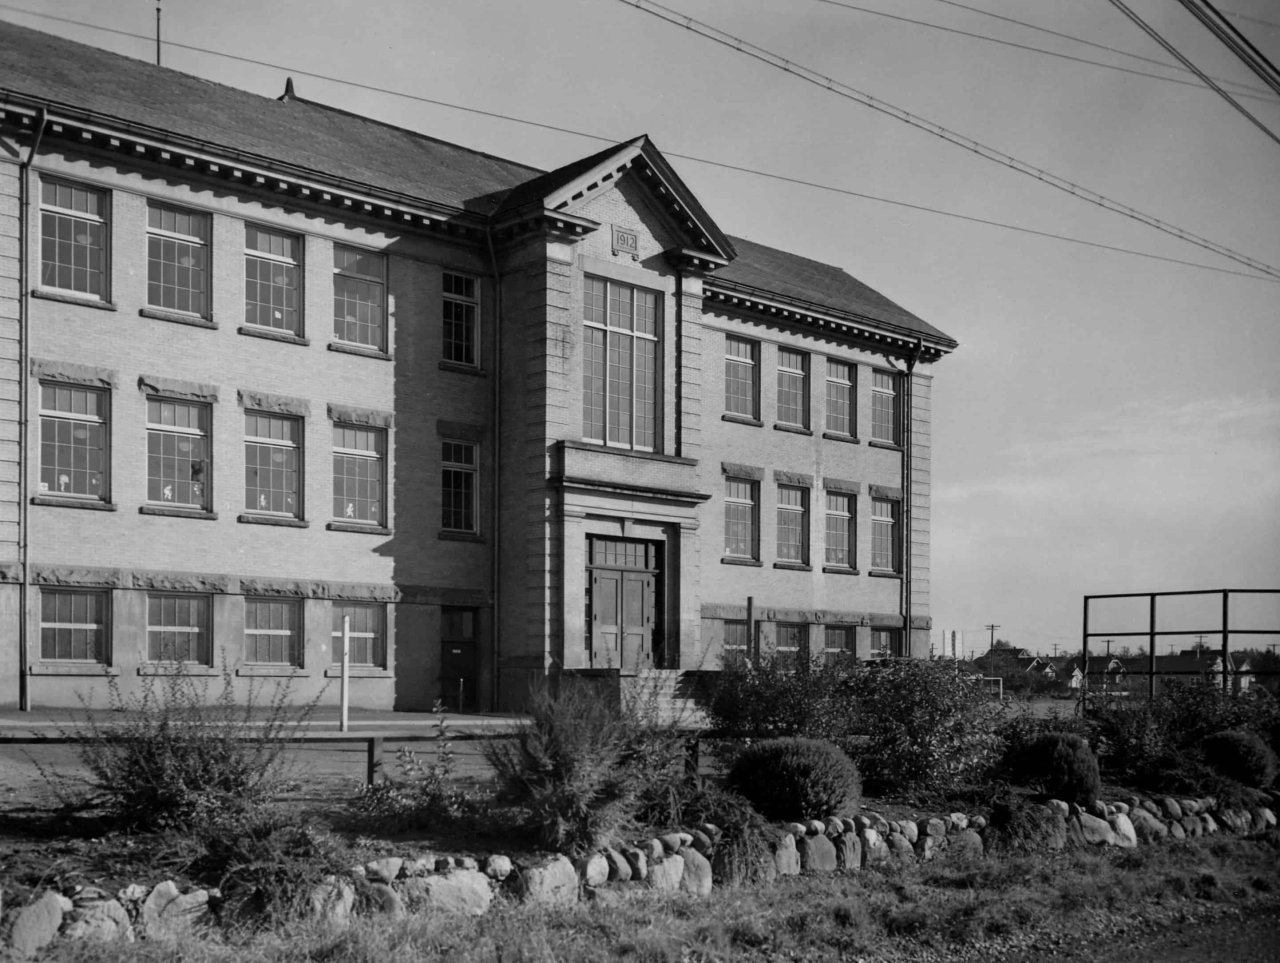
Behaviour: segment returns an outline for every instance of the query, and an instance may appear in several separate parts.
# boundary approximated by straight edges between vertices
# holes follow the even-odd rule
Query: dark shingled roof
[[[621,145],[615,145],[550,173],[300,98],[275,100],[0,20],[0,104],[15,97],[148,130],[158,137],[198,143],[313,174],[318,179],[338,179],[376,191],[487,216],[499,204],[508,211],[592,166]],[[818,310],[859,316],[954,346],[954,340],[838,268],[743,239],[730,238],[739,256],[712,277],[716,280],[800,302]]]

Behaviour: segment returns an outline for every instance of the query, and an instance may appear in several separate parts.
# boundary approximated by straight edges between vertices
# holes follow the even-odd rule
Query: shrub
[[[992,806],[990,820],[991,833],[990,844],[994,850],[1025,854],[1051,851],[1058,845],[1065,843],[1065,825],[1060,815],[1043,805],[1033,804],[1018,796],[1010,795],[996,800]],[[1063,838],[1055,840],[1060,833]]]
[[[301,706],[291,706],[289,684],[277,684],[269,699],[260,705],[262,689],[250,683],[243,706],[236,704],[230,668],[224,658],[221,691],[210,703],[207,682],[177,672],[143,678],[140,693],[124,698],[114,677],[107,679],[111,713],[102,718],[87,710],[81,726],[64,734],[78,738],[77,756],[89,774],[88,783],[112,820],[123,827],[140,830],[186,828],[253,811],[274,794],[283,778],[283,755],[292,738],[313,712],[320,696]]]
[[[1271,785],[1276,776],[1277,766],[1276,755],[1256,733],[1246,730],[1228,730],[1209,735],[1202,741],[1202,751],[1207,764],[1218,773],[1251,788],[1264,789]]]
[[[1047,732],[1034,737],[1018,752],[1013,761],[1014,777],[1022,784],[1037,787],[1049,796],[1084,806],[1091,806],[1097,799],[1101,786],[1097,760],[1085,739],[1075,733]]]
[[[762,814],[772,819],[802,819],[824,817],[856,807],[860,800],[861,788],[857,767],[839,748],[826,741],[793,737],[765,741],[749,746],[735,760],[727,775],[726,787],[744,797]]]
[[[707,709],[714,729],[732,736],[757,739],[791,735],[842,741],[854,730],[857,706],[849,694],[849,678],[860,669],[852,658],[843,658],[829,664],[821,662],[796,664],[771,656],[726,666],[718,675]]]

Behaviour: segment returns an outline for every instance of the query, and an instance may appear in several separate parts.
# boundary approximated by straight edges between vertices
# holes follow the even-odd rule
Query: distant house
[[[1117,656],[1093,655],[1086,664],[1077,656],[1064,660],[1058,671],[1072,690],[1078,690],[1087,675],[1091,693],[1144,694],[1148,692],[1151,664],[1148,656]],[[1156,690],[1170,682],[1200,681],[1220,686],[1223,678],[1223,659],[1221,653],[1208,650],[1187,650],[1177,654],[1157,655],[1154,663]],[[1247,659],[1237,663],[1234,658],[1227,657],[1226,672],[1231,691],[1237,693],[1247,691],[1254,680],[1251,667]]]

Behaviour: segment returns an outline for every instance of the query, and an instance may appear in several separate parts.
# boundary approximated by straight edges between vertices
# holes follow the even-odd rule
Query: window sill
[[[348,677],[352,678],[393,679],[394,675],[385,669],[374,666],[353,666],[349,666]],[[341,666],[332,666],[324,670],[324,678],[341,678]]]
[[[370,344],[355,342],[349,342],[335,337],[335,339],[329,343],[329,347],[334,351],[352,350],[357,353],[370,352],[380,355],[386,354],[389,358],[389,353],[383,347]]]
[[[221,671],[211,666],[192,664],[185,664],[177,665],[158,663],[138,665],[137,670],[138,676],[175,676],[198,677],[211,677],[221,675]]]
[[[777,431],[792,433],[808,436],[813,436],[813,430],[803,427],[784,424],[777,424],[775,423],[772,428]]]
[[[247,514],[242,514],[237,517],[237,521],[241,523],[296,528],[310,528],[310,523],[305,520],[291,517]]]
[[[99,299],[88,296],[37,288],[30,291],[30,295],[35,298],[108,311],[118,311],[117,305],[113,302]]]
[[[328,351],[348,354],[380,360],[391,361],[392,357],[390,353],[374,348],[338,342],[331,342],[326,345]]]
[[[755,567],[762,567],[761,561],[754,559],[750,559],[731,557],[722,557],[720,560],[721,564],[732,565]]]
[[[290,344],[310,346],[310,339],[285,331],[269,328],[244,325],[239,327],[236,331],[241,335]]]
[[[760,419],[738,414],[726,413],[721,415],[721,420],[726,422],[756,427],[762,427],[763,423]]]
[[[884,570],[872,570],[867,573],[870,577],[877,578],[884,578],[901,579],[903,575],[899,572],[896,572]]]
[[[32,664],[28,669],[28,675],[106,677],[119,675],[119,670],[115,667],[94,662],[72,663],[59,663],[46,662]]]
[[[901,452],[904,448],[899,444],[881,441],[873,439],[867,442],[870,447]]]
[[[113,503],[97,499],[66,497],[44,494],[39,494],[31,497],[31,504],[53,507],[58,507],[111,512],[117,511],[117,506]]]
[[[216,512],[200,509],[144,505],[139,508],[139,514],[167,517],[213,520],[217,520],[218,516]]]
[[[855,436],[852,436],[829,432],[824,432],[822,436],[823,440],[830,440],[853,444],[861,444],[860,439]]]
[[[859,570],[852,568],[848,568],[836,566],[823,566],[822,572],[828,574],[836,574],[856,576],[860,574]]]
[[[813,567],[806,563],[782,561],[774,562],[772,568],[780,570],[785,570],[811,572]]]
[[[696,459],[680,456],[669,455],[658,452],[645,451],[609,445],[603,442],[589,441],[563,440],[558,443],[563,449],[596,452],[603,452],[627,458],[633,458],[679,465],[695,466],[699,463]]]
[[[440,531],[437,536],[439,540],[457,541],[466,542],[481,543],[485,541],[485,537],[478,533],[457,531]]]
[[[326,530],[332,531],[371,534],[385,536],[392,535],[392,529],[383,526],[345,522],[341,521],[334,521],[326,524]]]
[[[217,329],[219,325],[210,318],[206,318],[196,315],[165,311],[152,308],[141,308],[138,313],[142,317],[209,329]]]
[[[301,667],[286,665],[242,665],[236,669],[236,675],[240,677],[277,677],[300,678],[307,677],[308,673]]]
[[[477,365],[468,365],[451,361],[441,360],[438,364],[439,370],[468,375],[475,377],[487,377],[488,373]]]

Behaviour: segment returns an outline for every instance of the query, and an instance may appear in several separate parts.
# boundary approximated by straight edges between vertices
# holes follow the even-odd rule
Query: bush
[[[1014,778],[1022,784],[1038,788],[1049,796],[1084,806],[1091,806],[1099,795],[1101,784],[1097,760],[1085,739],[1075,733],[1049,732],[1034,737],[1018,752],[1013,761]]]
[[[856,705],[849,695],[849,680],[860,668],[852,658],[841,658],[830,664],[819,662],[795,664],[772,656],[765,657],[729,665],[718,675],[707,709],[714,729],[731,736],[756,739],[784,736],[802,736],[841,742],[855,729]]]
[[[221,691],[210,704],[206,682],[177,672],[143,678],[140,694],[124,698],[114,677],[107,679],[111,714],[101,719],[87,709],[81,726],[63,734],[78,738],[77,756],[89,773],[88,783],[112,820],[123,827],[140,830],[191,827],[252,812],[273,795],[283,778],[283,755],[290,741],[312,713],[321,696],[300,707],[290,705],[290,686],[278,683],[269,699],[260,705],[261,689],[250,683],[244,705],[236,705],[230,669],[224,658]]]
[[[1203,740],[1201,748],[1207,764],[1218,773],[1251,788],[1266,789],[1275,779],[1277,768],[1276,755],[1257,734],[1247,730],[1228,730],[1209,735]]]
[[[740,753],[727,774],[726,787],[744,797],[764,816],[774,819],[803,819],[824,817],[856,807],[860,801],[861,785],[857,767],[840,749],[828,742],[806,738],[786,737],[761,742],[750,746]]]

